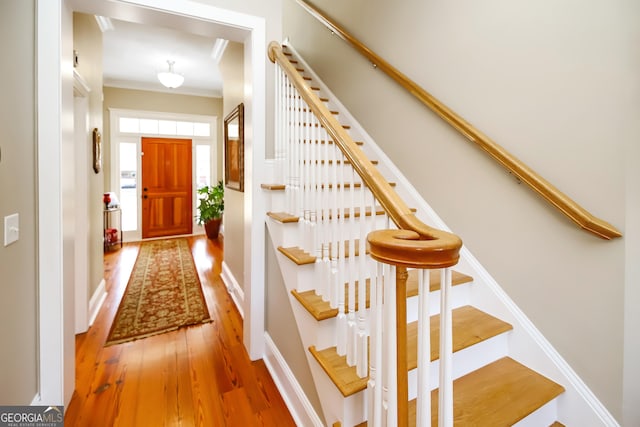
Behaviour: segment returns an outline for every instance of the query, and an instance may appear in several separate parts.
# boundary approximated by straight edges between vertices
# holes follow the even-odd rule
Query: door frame
[[[75,361],[73,325],[74,312],[65,307],[74,307],[73,283],[65,285],[62,277],[63,255],[62,237],[63,205],[61,178],[63,172],[61,160],[62,144],[66,138],[73,138],[68,119],[73,116],[72,65],[73,6],[69,0],[38,0],[36,4],[37,46],[37,91],[38,223],[38,302],[37,361],[38,391],[32,403],[43,405],[64,405],[69,403],[74,389]],[[175,0],[96,0],[94,13],[121,7],[158,11],[167,14],[220,23],[248,30],[245,42],[245,72],[244,101],[247,114],[245,118],[246,138],[246,181],[249,191],[245,193],[245,239],[251,243],[245,246],[245,304],[244,343],[252,360],[262,358],[264,346],[264,256],[251,256],[252,247],[259,254],[263,252],[265,236],[262,223],[252,228],[250,218],[264,214],[264,202],[258,185],[264,173],[266,130],[266,24],[264,18],[194,2]]]
[[[119,171],[120,163],[118,148],[118,142],[136,142],[137,164],[136,188],[138,201],[142,196],[140,192],[142,175],[141,162],[141,138],[146,137],[153,138],[157,137],[164,138],[188,138],[192,140],[192,183],[193,187],[192,206],[195,211],[197,196],[196,187],[196,145],[209,145],[211,149],[211,174],[213,182],[218,178],[217,148],[219,143],[217,127],[218,118],[214,116],[164,112],[157,112],[142,110],[115,108],[109,108],[109,121],[110,139],[109,143],[110,163],[110,175],[109,184],[111,189],[117,193],[119,197],[120,181]],[[126,117],[148,119],[184,121],[210,123],[210,133],[209,137],[186,135],[149,134],[145,133],[120,133],[118,124],[120,117]],[[124,232],[124,241],[138,241],[142,239],[141,230],[142,221],[140,205],[138,205],[137,218],[137,230]],[[204,233],[202,226],[197,225],[194,218],[193,233]]]

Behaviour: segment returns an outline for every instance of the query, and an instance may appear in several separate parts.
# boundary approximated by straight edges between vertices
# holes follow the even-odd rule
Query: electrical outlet
[[[16,213],[5,217],[4,220],[4,245],[5,247],[13,243],[19,239],[19,214]]]

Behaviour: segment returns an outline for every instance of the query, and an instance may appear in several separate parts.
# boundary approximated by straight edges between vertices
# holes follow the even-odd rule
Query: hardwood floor
[[[294,422],[262,361],[251,362],[242,344],[242,319],[228,295],[220,278],[222,251],[221,244],[202,237],[190,237],[189,242],[212,319],[211,323],[194,326],[132,342],[106,347],[104,343],[121,299],[138,252],[138,244],[127,244],[120,250],[105,254],[105,275],[108,297],[89,332],[76,336],[76,390],[65,415],[65,426],[277,426],[295,426]]]

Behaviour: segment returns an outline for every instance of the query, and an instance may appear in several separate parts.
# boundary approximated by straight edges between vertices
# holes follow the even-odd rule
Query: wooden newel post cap
[[[373,259],[383,263],[412,268],[432,269],[449,267],[457,264],[459,257],[459,250],[462,242],[456,236],[442,231],[442,236],[436,236],[429,238],[423,238],[417,232],[406,230],[389,229],[387,230],[377,230],[368,234],[367,239],[370,249],[370,254]]]

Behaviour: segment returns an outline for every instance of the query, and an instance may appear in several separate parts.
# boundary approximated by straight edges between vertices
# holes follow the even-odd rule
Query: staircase
[[[292,308],[321,403],[326,425],[396,425],[396,413],[402,405],[394,406],[392,389],[399,386],[383,382],[381,366],[373,366],[375,331],[382,326],[374,322],[380,301],[381,276],[386,280],[397,271],[387,271],[373,260],[365,237],[369,231],[394,228],[385,209],[378,206],[348,159],[338,151],[320,123],[311,116],[311,109],[299,102],[300,96],[283,80],[282,100],[296,100],[292,105],[279,100],[280,109],[286,111],[279,120],[287,126],[294,122],[297,130],[277,131],[277,139],[298,140],[294,148],[276,148],[276,168],[283,173],[274,178],[280,182],[262,184],[264,191],[269,193],[271,209],[266,220],[271,239],[278,253],[278,263],[288,291]],[[511,350],[515,326],[476,305],[491,307],[480,297],[485,292],[469,273],[468,265],[459,270],[435,269],[425,276],[418,268],[407,268],[406,290],[396,296],[406,302],[406,341],[408,416],[408,425],[425,425],[429,417],[421,416],[416,397],[431,389],[429,400],[431,425],[439,425],[440,355],[441,301],[446,298],[451,307],[451,341],[452,419],[444,418],[444,425],[477,426],[558,426],[558,399],[566,388],[518,361]],[[311,91],[316,93],[338,120],[342,120],[342,108],[290,47],[283,52]],[[419,332],[418,319],[422,300],[428,305],[428,331]],[[360,135],[357,124],[339,121],[355,141],[370,139],[365,135]],[[369,142],[356,142],[370,159],[380,154],[376,147],[367,147]],[[382,173],[391,175],[387,158],[372,160]],[[420,356],[419,336],[428,337],[429,356]],[[401,196],[411,192],[401,184],[390,183]],[[427,390],[418,386],[422,374],[429,377]],[[428,295],[420,300],[421,279]],[[430,213],[412,209],[419,216],[426,218]],[[389,349],[382,345],[382,360]]]

